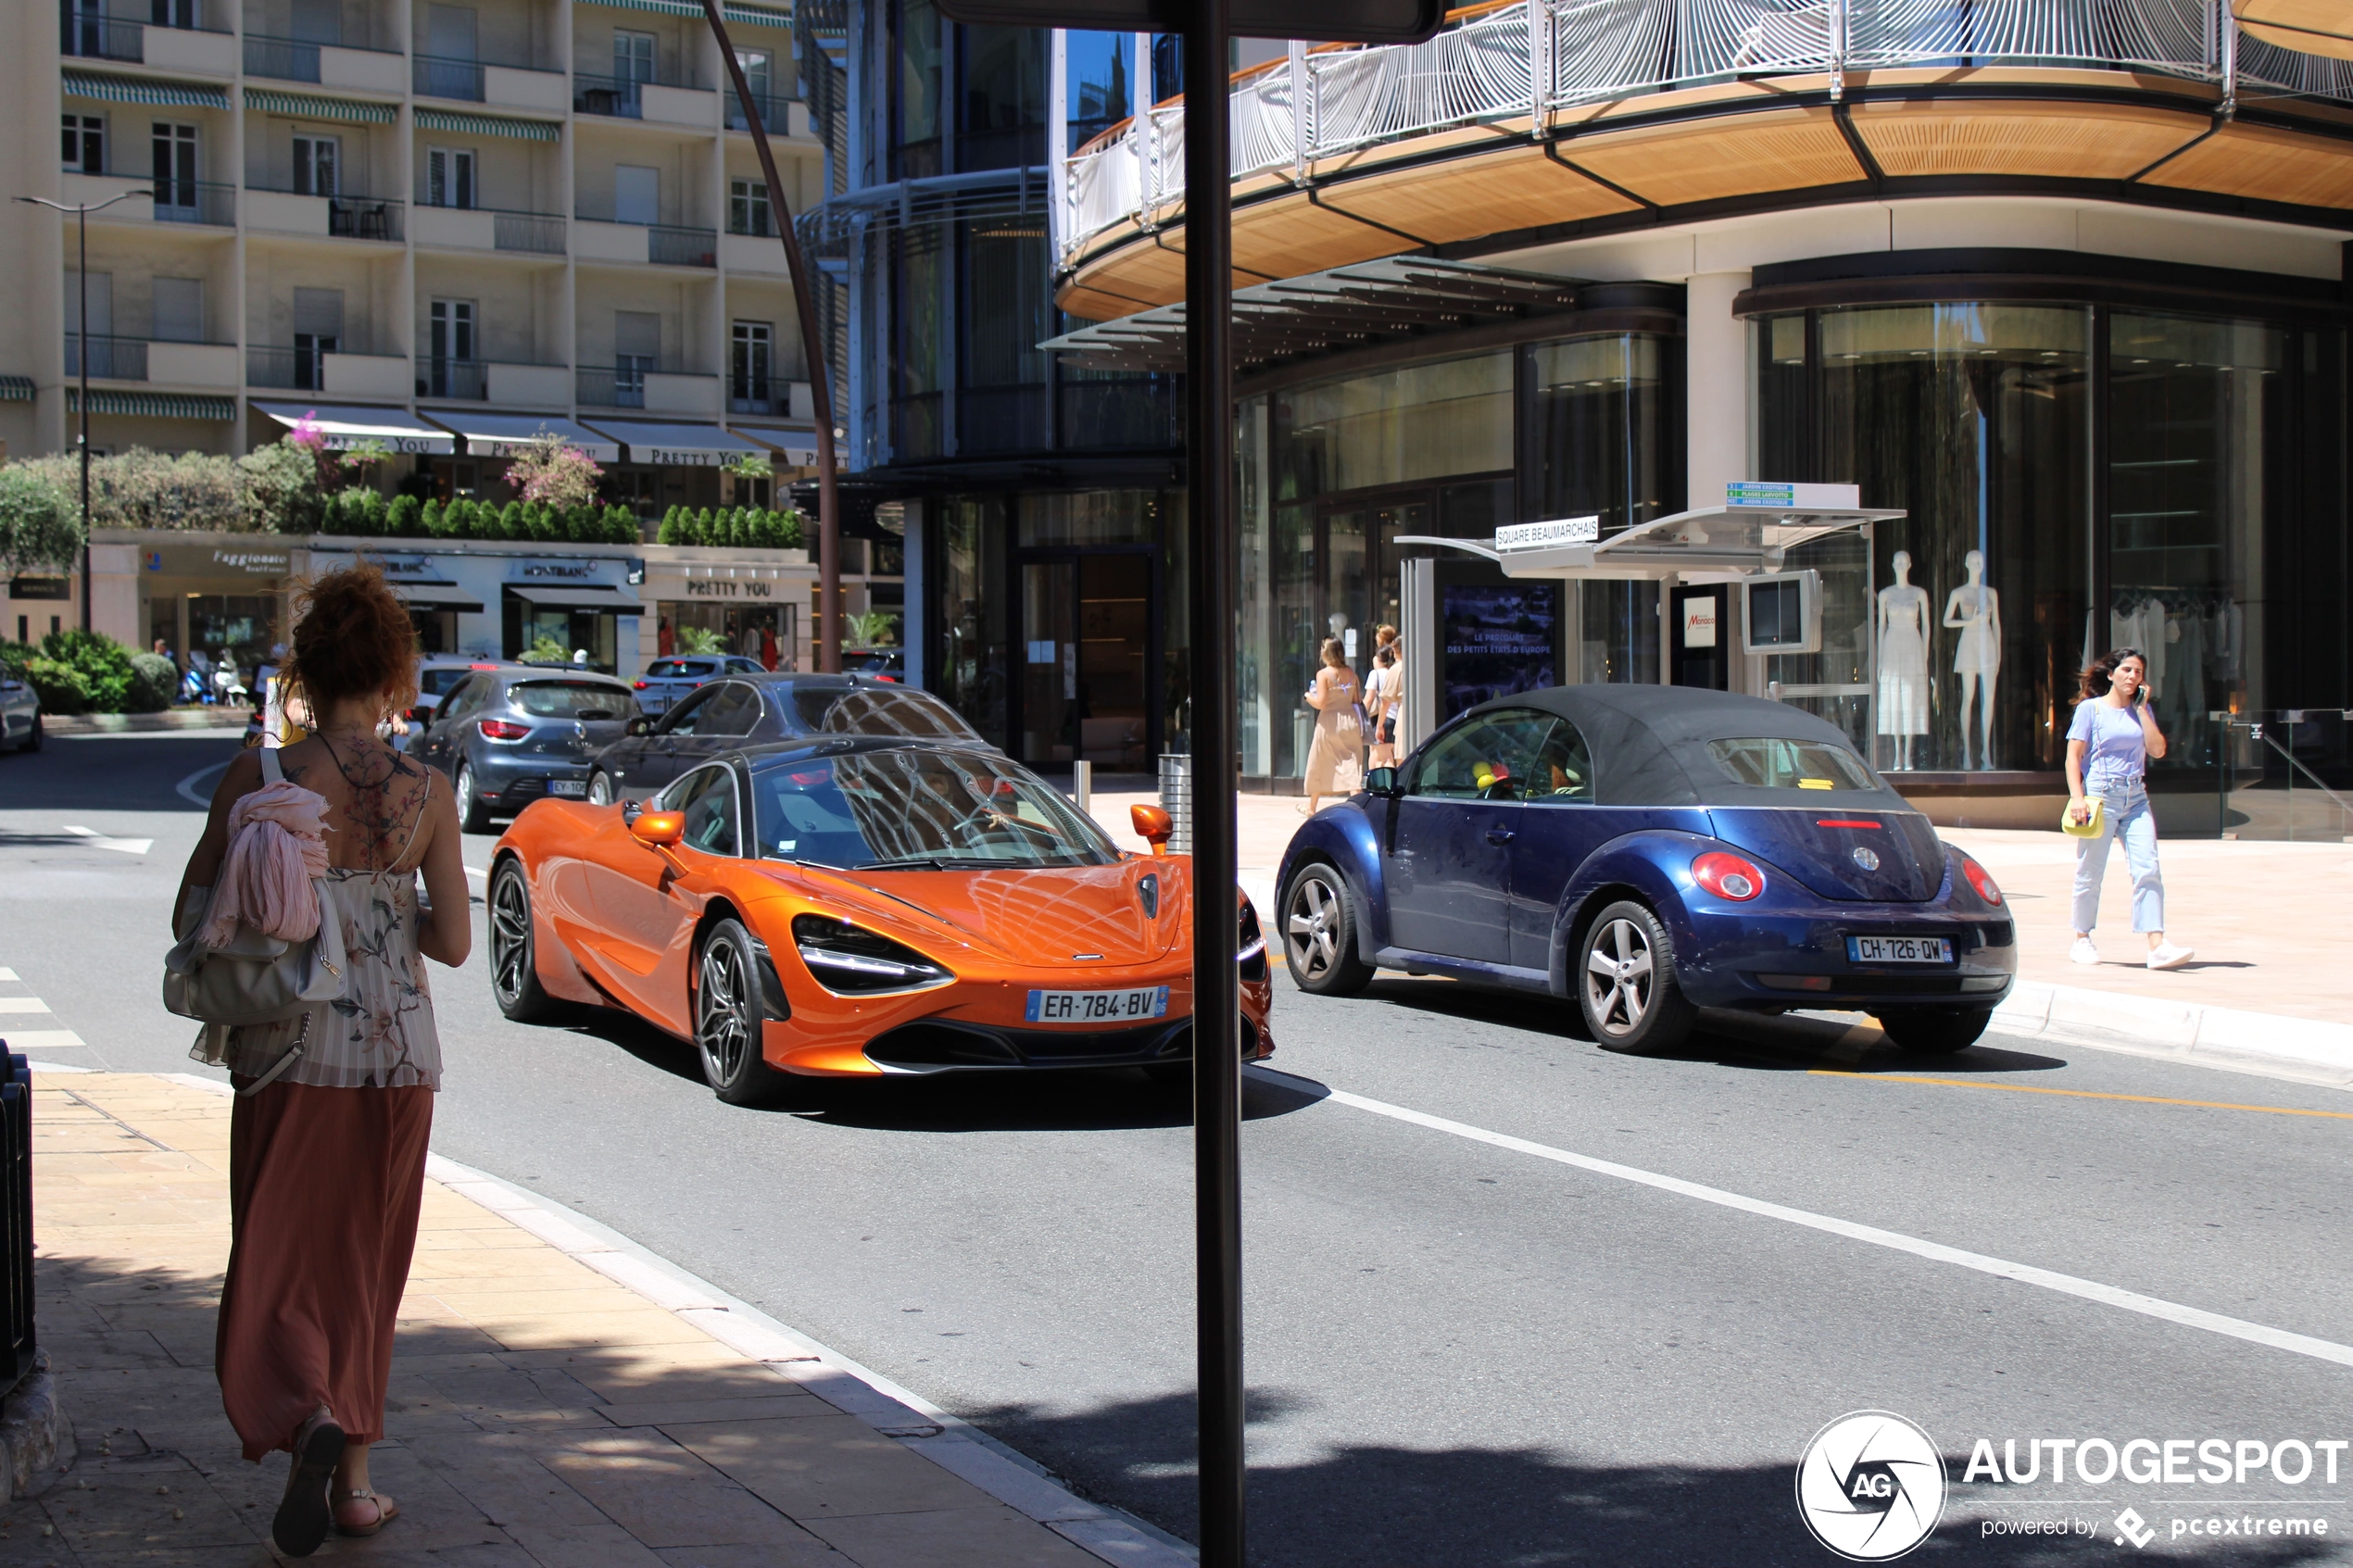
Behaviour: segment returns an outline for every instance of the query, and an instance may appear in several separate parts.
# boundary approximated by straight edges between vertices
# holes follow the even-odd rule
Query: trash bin
[[[1190,853],[1190,756],[1186,754],[1164,753],[1159,758],[1158,770],[1159,791],[1162,807],[1170,816],[1172,830],[1168,847],[1171,852]]]

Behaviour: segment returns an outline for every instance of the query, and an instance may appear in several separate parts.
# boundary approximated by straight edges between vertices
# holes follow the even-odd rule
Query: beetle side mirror
[[[1390,797],[1398,793],[1397,774],[1395,769],[1390,767],[1380,767],[1370,770],[1365,776],[1365,789],[1373,796]]]
[[[641,812],[630,824],[630,831],[637,841],[649,847],[662,848],[675,847],[683,838],[684,823],[683,813],[673,811],[649,811]]]
[[[1167,843],[1173,833],[1173,821],[1166,810],[1156,806],[1139,804],[1131,806],[1131,822],[1136,832],[1150,844],[1153,856],[1167,854]]]
[[[629,719],[625,725],[625,734],[634,737],[643,737],[650,734],[653,730],[654,721],[649,716],[638,715]]]

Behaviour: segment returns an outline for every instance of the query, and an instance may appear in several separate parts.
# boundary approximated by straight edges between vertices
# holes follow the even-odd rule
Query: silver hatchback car
[[[28,683],[0,672],[0,750],[37,751],[42,747],[44,736],[38,696]]]
[[[648,716],[660,715],[689,693],[709,683],[731,675],[760,675],[768,673],[760,660],[742,655],[712,654],[667,656],[656,659],[633,684],[639,708]]]

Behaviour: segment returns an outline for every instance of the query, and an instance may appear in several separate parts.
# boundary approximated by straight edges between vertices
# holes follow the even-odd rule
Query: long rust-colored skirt
[[[279,1082],[233,1104],[230,1184],[234,1241],[221,1297],[215,1366],[226,1411],[250,1461],[274,1450],[290,1450],[297,1429],[323,1404],[353,1442],[381,1440],[396,1323],[415,1242],[434,1097],[431,1088],[332,1088]]]

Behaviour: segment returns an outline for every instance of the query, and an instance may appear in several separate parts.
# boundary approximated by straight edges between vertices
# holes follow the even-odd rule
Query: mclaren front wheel
[[[761,957],[751,935],[739,922],[730,918],[718,922],[706,936],[698,960],[694,1010],[694,1040],[706,1080],[724,1103],[752,1107],[772,1101],[784,1088],[789,1076],[767,1065],[762,1055],[762,1038],[767,1019],[761,971]]]

